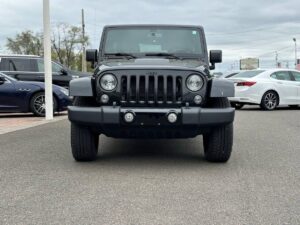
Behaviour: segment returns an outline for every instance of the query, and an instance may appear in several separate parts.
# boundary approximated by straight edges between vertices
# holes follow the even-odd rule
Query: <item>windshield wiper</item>
[[[135,58],[137,57],[133,55],[128,53],[123,53],[120,52],[116,53],[105,53],[105,56],[122,56],[130,58]]]
[[[181,58],[173,54],[169,53],[165,53],[161,52],[162,53],[146,53],[145,56],[158,56],[170,58],[176,59],[180,59],[181,61]]]

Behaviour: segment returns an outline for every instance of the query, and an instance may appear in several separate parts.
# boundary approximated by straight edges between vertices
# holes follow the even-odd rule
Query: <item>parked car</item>
[[[204,151],[206,160],[216,162],[225,162],[229,160],[232,151],[233,135],[233,125],[235,109],[231,108],[227,97],[234,96],[234,83],[224,79],[212,79],[209,70],[215,69],[215,63],[222,63],[222,50],[211,50],[208,54],[203,27],[199,26],[155,25],[118,25],[114,26],[106,26],[103,31],[99,52],[97,49],[87,51],[86,58],[97,68],[92,78],[82,78],[71,81],[70,86],[70,95],[74,97],[73,106],[69,106],[68,110],[71,123],[71,139],[72,153],[75,160],[80,161],[90,161],[96,159],[98,150],[100,134],[116,138],[191,138],[203,134]]]
[[[235,71],[230,71],[226,72],[222,75],[216,78],[223,79],[224,79],[232,77],[236,75],[241,72],[244,72],[242,71],[239,70]]]
[[[300,72],[295,70],[287,69],[271,69],[267,70],[255,70],[242,72],[228,79],[234,81],[235,85],[235,97],[230,97],[229,99],[234,107],[238,108],[242,108],[245,104],[260,105],[261,108],[265,110],[272,110],[281,105],[288,105],[291,107],[298,107],[300,104]]]
[[[19,81],[13,78],[2,73],[0,73],[0,112],[31,112],[38,116],[45,116],[45,102],[44,83],[40,82],[29,82]],[[59,86],[53,85],[53,103],[54,111],[58,111],[57,112],[66,110],[68,105],[71,103],[70,98],[68,95],[68,90],[64,88]]]
[[[0,55],[0,71],[18,80],[27,81],[33,81],[44,82],[44,59],[41,57],[33,55]],[[86,77],[92,74],[70,70],[64,66],[57,62],[52,62],[53,84],[60,85],[58,86],[68,87],[71,80],[81,77]]]

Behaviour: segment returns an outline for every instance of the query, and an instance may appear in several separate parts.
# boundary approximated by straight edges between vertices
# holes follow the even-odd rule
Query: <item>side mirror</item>
[[[86,61],[91,62],[92,64],[92,68],[94,68],[95,61],[96,63],[98,60],[98,51],[95,49],[89,49],[87,50],[86,51]]]
[[[6,81],[4,77],[0,76],[0,85],[4,84],[5,82]]]
[[[210,53],[209,57],[211,65],[210,68],[211,70],[215,69],[215,63],[221,63],[222,61],[222,51],[220,50],[211,50]]]
[[[60,71],[62,75],[68,75],[68,73],[66,69],[62,68]]]

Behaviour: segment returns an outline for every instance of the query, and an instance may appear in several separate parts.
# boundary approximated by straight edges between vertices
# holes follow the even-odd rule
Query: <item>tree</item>
[[[43,44],[42,35],[41,33],[37,33],[35,34],[31,31],[30,30],[26,30],[19,34],[17,34],[15,38],[7,38],[7,42],[6,46],[12,53],[19,54],[24,54],[31,55],[29,54],[36,55],[42,55],[43,53]]]
[[[56,60],[67,67],[79,70],[81,69],[82,44],[88,45],[88,37],[82,38],[82,31],[80,27],[68,25],[69,24],[59,24],[53,29],[53,33],[51,38],[52,48],[52,56],[53,60]],[[35,33],[29,30],[26,30],[12,38],[7,38],[6,46],[9,51],[14,54],[24,54],[43,55],[43,38],[42,33]]]
[[[81,57],[82,48],[82,44],[88,45],[88,37],[83,38],[82,35],[82,31],[80,27],[67,25],[68,24],[58,24],[54,30],[52,37],[52,45],[54,53],[60,62],[68,67],[78,67],[79,58]]]

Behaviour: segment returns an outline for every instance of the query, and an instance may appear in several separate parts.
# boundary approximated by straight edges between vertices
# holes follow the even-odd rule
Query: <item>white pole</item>
[[[45,102],[46,116],[46,120],[52,120],[53,118],[53,101],[52,80],[52,74],[51,53],[51,49],[50,28],[50,15],[49,0],[43,0],[43,14],[44,34],[44,59],[45,79]]]

